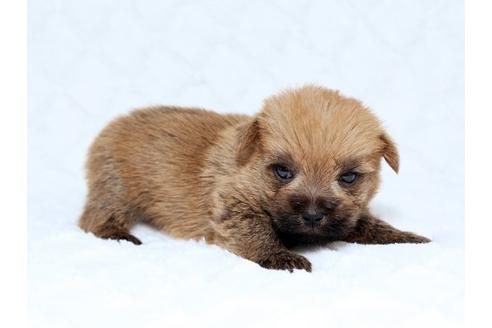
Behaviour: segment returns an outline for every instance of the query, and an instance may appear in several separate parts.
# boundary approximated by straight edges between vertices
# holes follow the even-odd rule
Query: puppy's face
[[[238,159],[244,170],[249,176],[248,180],[254,181],[261,193],[261,207],[272,216],[272,223],[278,232],[292,238],[316,241],[341,238],[348,233],[377,190],[379,182],[380,161],[383,156],[394,170],[398,171],[398,155],[395,147],[372,113],[363,107],[358,101],[340,96],[338,93],[315,87],[305,87],[278,95],[267,100],[264,108],[253,122],[244,129]]]

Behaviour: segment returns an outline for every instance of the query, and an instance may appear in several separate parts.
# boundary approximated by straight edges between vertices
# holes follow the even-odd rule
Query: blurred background
[[[225,326],[235,319],[237,326],[288,324],[316,325],[336,322],[335,326],[384,326],[397,320],[402,326],[433,322],[437,324],[459,325],[463,318],[463,56],[463,2],[456,0],[266,1],[110,0],[29,0],[28,33],[28,179],[29,303],[33,327],[125,325]],[[320,84],[361,100],[379,116],[398,144],[401,155],[401,173],[397,177],[385,166],[381,191],[373,203],[374,211],[396,226],[431,237],[435,242],[425,246],[375,246],[339,245],[306,253],[314,268],[314,274],[269,272],[213,246],[174,240],[146,227],[137,227],[135,233],[145,244],[139,247],[99,240],[80,231],[76,225],[86,193],[83,167],[88,146],[108,121],[135,108],[158,104],[202,107],[224,113],[254,113],[260,109],[264,98],[282,89],[308,83]]]

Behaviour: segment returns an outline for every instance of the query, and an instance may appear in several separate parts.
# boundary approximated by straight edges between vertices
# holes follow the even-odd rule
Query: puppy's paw
[[[432,240],[426,237],[422,236],[409,232],[404,232],[406,233],[402,233],[401,243],[428,243]]]
[[[105,239],[110,239],[119,241],[124,240],[132,243],[136,245],[141,245],[142,243],[138,238],[128,233],[124,232],[117,232],[119,233],[114,233],[110,235],[101,237]]]
[[[303,269],[309,272],[312,271],[311,264],[305,257],[292,252],[285,250],[281,251],[270,255],[257,263],[261,266],[270,269],[283,270],[287,270],[292,273],[294,269]]]
[[[389,239],[389,243],[387,244],[421,244],[430,243],[431,241],[430,239],[426,237],[420,236],[412,232],[407,232],[401,231],[392,238]]]

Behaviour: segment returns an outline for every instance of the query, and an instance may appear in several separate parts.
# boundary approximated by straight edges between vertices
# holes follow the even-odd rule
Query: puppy
[[[381,158],[397,173],[400,165],[397,148],[376,117],[358,101],[322,87],[306,86],[301,88],[285,91],[266,100],[262,110],[254,117],[239,115],[223,115],[200,109],[184,109],[173,107],[156,107],[135,111],[110,123],[96,139],[90,149],[87,163],[88,195],[84,211],[79,222],[81,228],[100,237],[142,243],[128,231],[137,222],[145,222],[177,238],[204,239],[266,268],[287,270],[300,269],[311,271],[311,264],[306,258],[292,251],[295,246],[342,241],[365,244],[424,243],[431,240],[412,233],[400,231],[375,217],[368,211],[368,204],[378,190]]]

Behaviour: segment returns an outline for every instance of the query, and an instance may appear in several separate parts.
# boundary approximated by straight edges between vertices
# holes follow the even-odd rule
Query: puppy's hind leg
[[[86,168],[87,168],[88,186],[89,191],[83,213],[79,220],[79,226],[87,232],[91,232],[98,237],[106,239],[126,240],[138,245],[142,242],[134,236],[130,234],[129,230],[136,220],[135,212],[126,199],[124,193],[124,187],[120,178],[111,153],[105,146],[103,139],[97,139],[91,148]]]
[[[137,245],[143,244],[140,240],[131,234],[130,234],[129,230],[135,221],[135,216],[133,212],[126,208],[117,208],[113,206],[107,206],[99,201],[88,201],[85,209],[79,221],[79,226],[87,232],[91,232],[97,236],[104,239],[125,240]]]

